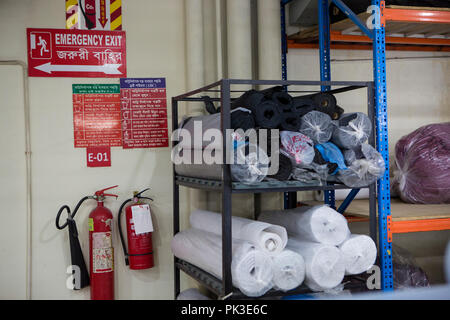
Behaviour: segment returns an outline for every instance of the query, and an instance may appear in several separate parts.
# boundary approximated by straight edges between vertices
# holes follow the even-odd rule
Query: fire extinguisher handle
[[[152,198],[148,197],[143,197],[141,196],[137,198],[142,199],[148,199],[146,200],[154,201]]]
[[[154,200],[149,198],[143,197],[142,198],[141,194],[151,189],[149,188],[147,188],[141,191],[136,193],[135,191],[134,197],[141,198],[149,199],[153,201]]]
[[[104,193],[105,191],[118,187],[118,185],[116,185],[111,187],[110,187],[99,190],[95,192],[95,196],[100,197],[109,196],[113,196],[117,198],[118,196],[119,195],[109,194]]]
[[[117,200],[118,196],[119,195],[111,194],[104,194],[102,195],[106,197],[107,196],[116,197]]]
[[[127,203],[132,201],[134,200],[130,198],[123,202],[118,212],[118,216],[117,220],[118,225],[118,229],[123,250],[125,259],[125,263],[128,267],[129,263],[128,254],[122,230],[121,223],[121,215],[124,208]]]

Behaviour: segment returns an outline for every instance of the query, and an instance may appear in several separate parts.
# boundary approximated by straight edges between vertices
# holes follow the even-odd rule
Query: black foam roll
[[[304,115],[309,112],[315,110],[314,103],[312,99],[303,97],[299,96],[301,97],[294,97],[293,99],[293,103],[292,107],[293,111],[298,113],[300,116]]]
[[[261,103],[254,109],[254,113],[255,121],[258,126],[263,128],[274,129],[279,127],[282,121],[282,116],[277,107],[277,104],[272,101],[267,100]]]
[[[287,113],[283,114],[283,119],[281,123],[281,128],[282,130],[298,132],[300,130],[301,124],[301,117],[298,113],[290,112],[291,113]]]
[[[285,181],[289,179],[291,175],[293,169],[293,165],[292,162],[289,157],[285,156],[285,155],[280,153],[279,156],[279,165],[278,172],[274,175],[268,176],[268,178],[272,178],[281,181]]]
[[[279,147],[281,143],[280,141],[280,137],[279,132],[276,136],[273,129],[262,129],[262,130],[266,130],[265,136],[261,133],[260,129],[257,129],[257,143],[260,148],[266,152],[269,157],[271,156],[271,153],[272,139],[277,139],[278,141],[278,145]],[[262,141],[263,138],[265,138],[265,141]]]
[[[231,104],[231,109],[234,109],[240,107],[247,108],[253,111],[256,106],[260,103],[261,103],[264,98],[264,94],[258,91],[252,89],[252,90],[247,91],[238,98],[234,100]]]
[[[281,86],[276,86],[274,87],[268,88],[260,91],[260,93],[262,93],[266,99],[272,99],[272,97],[275,93],[279,92],[283,92],[283,87]]]
[[[242,129],[245,131],[249,129],[254,128],[256,126],[254,118],[251,112],[249,112],[241,110],[236,110],[231,113],[231,128],[236,130],[237,129]]]
[[[276,103],[278,106],[280,113],[292,112],[293,110],[293,100],[292,96],[285,92],[275,92],[272,96],[272,101]]]

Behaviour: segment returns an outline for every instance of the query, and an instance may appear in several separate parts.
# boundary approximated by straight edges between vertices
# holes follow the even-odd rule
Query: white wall
[[[0,299],[20,299],[26,296],[26,246],[27,242],[26,231],[26,175],[25,152],[25,131],[24,118],[23,79],[22,68],[18,66],[0,66],[0,96],[2,97],[0,123],[1,132],[0,137],[0,148],[1,152],[0,163],[0,202],[2,202],[0,232],[0,285]]]
[[[118,79],[54,78],[30,78],[31,123],[33,208],[32,229],[32,299],[80,299],[89,298],[89,288],[76,292],[66,289],[65,284],[68,276],[65,272],[70,260],[67,230],[60,231],[55,228],[55,216],[59,207],[67,203],[72,209],[79,199],[101,188],[118,184],[119,200],[108,199],[106,203],[115,216],[122,201],[130,197],[132,191],[151,187],[150,195],[156,200],[152,205],[156,230],[153,235],[155,255],[155,267],[149,270],[131,271],[125,266],[117,232],[114,241],[115,253],[116,299],[171,299],[173,295],[173,258],[170,248],[172,233],[172,178],[169,148],[124,150],[120,148],[112,148],[112,166],[108,168],[86,168],[86,149],[74,149],[73,142],[72,83],[118,83]],[[0,67],[1,107],[1,161],[0,192],[3,205],[0,214],[2,219],[0,259],[0,298],[25,298],[25,212],[23,107],[20,67]],[[185,92],[185,76],[184,9],[182,0],[135,0],[123,2],[123,28],[126,32],[127,42],[127,65],[128,77],[165,77],[167,82],[167,95],[170,107],[170,97]],[[60,0],[25,1],[3,0],[0,4],[0,26],[3,31],[0,35],[0,60],[18,59],[26,62],[26,27],[43,28],[65,28],[65,3]],[[88,261],[87,216],[96,205],[91,201],[79,211],[76,218],[86,261]]]

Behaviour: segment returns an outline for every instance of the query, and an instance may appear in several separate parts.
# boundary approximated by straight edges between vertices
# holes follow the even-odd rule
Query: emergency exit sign
[[[27,35],[28,61],[28,73],[30,77],[97,77],[118,78],[126,76],[126,39],[124,31],[113,31],[50,29],[45,29],[27,28]]]

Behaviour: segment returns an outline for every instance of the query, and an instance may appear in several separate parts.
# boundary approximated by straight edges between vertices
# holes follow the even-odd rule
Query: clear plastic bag
[[[367,141],[372,131],[372,125],[370,120],[366,114],[360,112],[354,113],[344,114],[338,121],[339,126],[334,128],[332,136],[331,141],[339,147],[343,149],[353,149],[357,147],[363,143]]]
[[[238,181],[247,184],[251,184],[261,182],[267,175],[269,171],[270,160],[266,153],[256,145],[247,143],[236,146],[234,150],[234,161],[231,166],[231,173],[233,181]]]
[[[364,156],[361,150],[361,146],[356,147],[355,149],[343,150],[343,153],[346,165],[349,166],[356,160],[358,160],[364,158]]]
[[[305,184],[322,185],[326,178],[324,179],[322,175],[320,173],[316,172],[312,165],[310,165],[306,167],[294,167],[291,175],[292,179],[305,183]]]
[[[339,180],[346,185],[352,188],[359,188],[367,186],[375,182],[383,176],[385,171],[385,163],[383,158],[380,153],[368,144],[363,144],[361,147],[361,151],[364,156],[364,158],[354,160],[347,169],[339,172],[338,177]]]
[[[450,203],[450,122],[424,126],[403,137],[397,142],[395,150],[396,158],[396,168],[394,172],[393,188],[400,196],[403,201],[411,203],[431,204]]]
[[[331,117],[327,114],[317,111],[311,111],[304,115],[301,119],[300,132],[305,135],[311,138],[315,144],[320,144],[330,141],[334,128],[334,126]]]
[[[280,135],[281,137],[281,150],[289,157],[298,165],[306,165],[311,164],[313,160],[315,155],[313,141],[307,136],[298,132],[285,131],[281,131]]]

